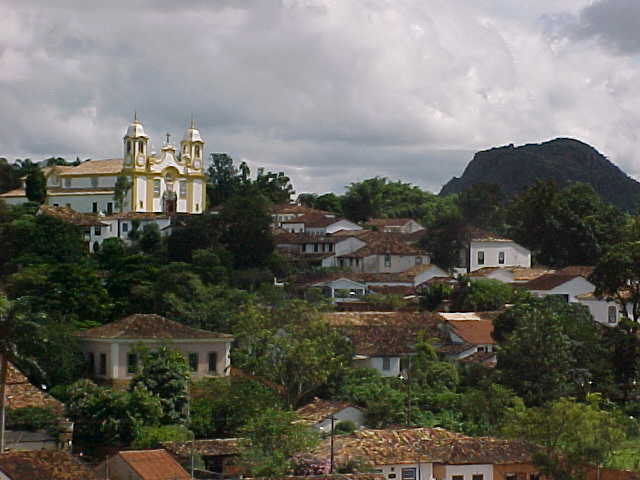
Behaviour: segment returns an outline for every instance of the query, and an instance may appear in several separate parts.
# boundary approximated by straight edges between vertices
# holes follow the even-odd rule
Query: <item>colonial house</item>
[[[468,248],[463,250],[461,254],[462,267],[466,268],[468,272],[473,272],[481,268],[488,267],[520,267],[531,268],[531,252],[527,249],[512,240],[492,233],[477,229],[470,229]]]
[[[484,267],[474,271],[469,274],[469,277],[474,278],[480,278],[493,279],[504,283],[517,284],[525,283],[546,274],[555,273],[555,270],[542,267],[533,268],[515,267]]]
[[[423,226],[414,220],[409,218],[373,218],[366,221],[366,225],[373,227],[378,230],[383,232],[392,233],[412,234],[413,233],[423,231],[425,230]]]
[[[164,449],[154,450],[122,451],[115,455],[106,459],[93,469],[96,475],[100,478],[107,478],[113,480],[187,480],[192,479],[191,475]]]
[[[537,478],[538,472],[532,461],[531,455],[526,445],[520,442],[487,437],[470,437],[438,428],[399,428],[380,430],[361,430],[349,435],[338,435],[333,440],[333,447],[335,462],[338,466],[358,461],[390,480],[504,480],[518,478]],[[326,456],[331,450],[331,439],[327,439],[313,452],[318,456]]]
[[[116,212],[116,183],[119,177],[126,177],[130,185],[124,196],[122,207],[123,212],[159,213],[168,214],[180,213],[199,214],[206,209],[206,194],[204,168],[204,143],[199,132],[192,121],[181,142],[179,152],[171,142],[168,134],[159,154],[151,151],[149,140],[140,121],[135,116],[123,139],[123,158],[87,161],[75,166],[54,166],[43,169],[47,182],[47,204],[53,206],[65,206],[82,213],[101,213],[110,215]],[[1,194],[0,198],[11,204],[20,204],[27,201],[24,178],[22,188]]]
[[[351,252],[336,256],[339,267],[349,269],[355,272],[378,273],[392,273],[403,272],[417,265],[430,264],[430,256],[426,251],[401,241],[396,235],[373,232],[368,232],[364,235],[357,237],[367,244]]]
[[[192,456],[197,460],[201,460],[207,472],[211,472],[213,478],[226,479],[240,479],[247,469],[241,464],[240,457],[244,445],[247,440],[239,438],[223,438],[221,439],[204,439],[192,441],[186,441],[182,442],[178,441],[161,443],[162,447],[172,455],[181,465],[185,466],[190,465]]]
[[[229,355],[233,336],[192,328],[154,314],[134,314],[105,325],[84,330],[77,333],[81,350],[86,359],[88,374],[101,383],[117,385],[125,384],[137,373],[139,356],[137,350],[139,346],[153,348],[162,345],[168,345],[183,354],[188,363],[192,378],[229,375],[230,359]]]
[[[74,211],[71,207],[62,206],[64,207],[56,206],[42,205],[37,212],[38,215],[46,215],[57,218],[67,223],[75,225],[79,228],[81,237],[84,245],[87,252],[94,253],[99,249],[103,241],[111,236],[110,225],[96,215],[85,214]]]
[[[284,203],[286,204],[279,204],[271,206],[272,225],[275,227],[281,227],[282,222],[289,221],[301,216],[309,214],[315,215],[330,214],[329,212],[308,207],[296,204]]]
[[[393,311],[394,312],[334,312],[325,314],[324,318],[330,325],[339,330],[352,342],[355,354],[353,362],[354,366],[375,369],[383,376],[390,377],[398,377],[405,369],[403,360],[415,353],[415,345],[419,334],[429,338],[442,338],[443,334],[438,326],[442,322],[435,314]]]
[[[98,480],[91,470],[75,457],[68,452],[57,450],[40,450],[38,451],[27,451],[0,453],[0,480]]]
[[[305,424],[321,432],[331,432],[332,416],[334,428],[340,422],[348,421],[353,423],[356,428],[361,428],[365,422],[365,413],[362,409],[345,402],[338,402],[320,399],[316,397],[313,401],[298,409],[296,413],[299,418],[301,423]]]
[[[304,215],[280,222],[280,228],[291,233],[305,233],[311,235],[325,235],[334,233],[341,230],[348,230],[353,231],[362,230],[362,227],[346,219],[337,217],[333,214],[324,212],[318,213],[314,212],[305,214]]]
[[[443,321],[442,328],[446,335],[448,341],[437,349],[453,360],[469,359],[467,361],[476,361],[488,366],[495,366],[496,362],[495,352],[497,343],[492,336],[493,328],[493,320],[499,312],[441,312],[437,314]]]

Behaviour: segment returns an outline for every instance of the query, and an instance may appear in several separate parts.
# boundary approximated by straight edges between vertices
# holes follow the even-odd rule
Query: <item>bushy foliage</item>
[[[162,442],[183,442],[192,439],[192,434],[187,428],[182,425],[162,425],[158,426],[143,426],[138,429],[132,442],[131,447],[135,449],[150,449],[159,448]]]

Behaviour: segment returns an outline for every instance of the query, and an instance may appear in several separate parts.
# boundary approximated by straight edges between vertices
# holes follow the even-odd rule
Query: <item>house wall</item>
[[[415,477],[416,480],[431,480],[433,476],[433,467],[432,463],[410,463],[406,464],[383,465],[375,467],[376,472],[382,473],[388,480],[403,480],[402,469],[409,469],[416,468]]]
[[[582,277],[576,277],[552,289],[543,291],[537,290],[530,290],[531,293],[537,296],[541,297],[549,295],[568,295],[568,302],[578,302],[577,295],[587,293],[591,293],[595,291],[595,286],[590,282]]]
[[[335,233],[340,230],[356,230],[354,231],[362,230],[362,227],[352,222],[345,219],[343,219],[329,225],[324,229],[327,234]]]
[[[493,476],[494,480],[506,480],[508,474],[526,474],[528,479],[528,474],[538,474],[538,469],[534,465],[530,464],[497,464],[493,466]]]
[[[98,212],[108,212],[108,203],[112,203],[112,211],[116,213],[115,200],[112,193],[102,193],[100,194],[84,194],[80,195],[76,194],[58,194],[48,195],[46,203],[51,206],[58,204],[57,205],[62,207],[67,206],[78,212],[85,213],[92,213],[92,206],[95,201],[97,204]]]
[[[577,299],[577,302],[582,304],[588,307],[591,314],[595,321],[607,326],[615,326],[618,324],[621,314],[621,309],[616,302],[612,301],[599,300],[595,299]],[[616,309],[616,321],[612,323],[609,322],[609,307],[612,307]]]
[[[363,241],[354,237],[349,237],[345,239],[336,243],[334,247],[335,253],[337,255],[343,255],[351,253],[367,244]]]
[[[435,277],[443,277],[448,276],[448,273],[436,265],[431,265],[430,268],[419,273],[414,277],[413,286],[419,285]]]
[[[335,421],[334,425],[341,421],[352,421],[358,429],[363,426],[365,422],[365,416],[363,411],[354,407],[347,407],[334,414]],[[315,424],[314,428],[324,432],[331,432],[331,418],[326,418]]]
[[[493,279],[505,283],[513,283],[513,274],[510,270],[504,269],[500,269],[491,272],[484,277],[485,278]]]
[[[385,264],[385,254],[376,254],[364,258],[364,260],[361,264],[361,268],[356,271],[362,271],[366,273],[398,273],[403,272],[415,266],[417,257],[421,258],[423,264],[428,264],[430,260],[428,255],[390,255],[390,267]]]
[[[53,187],[59,187],[71,190],[78,188],[114,188],[118,177],[114,175],[69,175],[67,176],[61,175],[58,184],[54,183],[54,175],[50,175],[48,178],[47,185]],[[92,181],[93,178],[97,179],[97,185],[94,185]],[[67,186],[67,181],[71,181],[70,186]]]
[[[386,377],[395,377],[399,376],[401,372],[400,365],[400,357],[396,356],[385,357],[390,358],[390,366],[389,370],[384,370],[383,365],[384,357],[370,357],[364,362],[364,366],[370,368],[374,368],[379,372],[381,376]]]
[[[198,378],[215,375],[220,376],[228,376],[230,361],[229,355],[231,342],[192,343],[186,342],[170,342],[170,347],[180,352],[188,360],[188,354],[192,352],[198,353],[198,368],[196,372],[191,372],[192,377]],[[95,354],[96,370],[98,370],[100,353],[107,353],[107,376],[96,376],[105,379],[130,379],[134,375],[127,373],[127,359],[129,353],[134,353],[140,343],[136,342],[115,341],[111,342],[80,339],[80,347],[87,362],[91,351]],[[217,366],[215,374],[208,371],[208,352],[217,352]],[[155,348],[158,344],[144,342],[144,347]]]
[[[286,231],[292,233],[303,233],[305,229],[305,227],[303,223],[284,223],[280,226]]]
[[[531,268],[531,254],[529,250],[513,242],[499,241],[486,241],[480,242],[476,241],[472,241],[470,245],[470,271],[474,271],[480,268],[487,267],[522,267]],[[484,264],[478,264],[478,251],[484,251]],[[505,252],[505,260],[504,264],[499,264],[499,252]]]
[[[442,480],[452,480],[454,475],[459,475],[463,476],[463,480],[472,480],[473,475],[483,475],[482,480],[493,480],[493,466],[489,464],[483,465],[445,465],[445,478]]]

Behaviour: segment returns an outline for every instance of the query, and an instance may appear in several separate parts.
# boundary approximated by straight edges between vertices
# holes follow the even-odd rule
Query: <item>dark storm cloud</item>
[[[640,37],[639,33],[640,23],[640,3],[636,0],[599,0],[584,9],[580,14],[579,22],[575,27],[575,34],[581,37],[594,37],[607,46],[621,53],[640,53]]]

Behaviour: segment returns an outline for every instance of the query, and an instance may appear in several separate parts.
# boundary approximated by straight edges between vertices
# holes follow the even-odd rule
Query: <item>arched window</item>
[[[131,153],[131,147],[132,149],[131,141],[127,141],[126,144],[127,142],[127,153]]]
[[[139,149],[140,153],[144,154],[144,143],[145,142],[141,141],[139,143]]]
[[[197,145],[195,147],[195,156],[197,159],[200,155],[200,147],[201,146]]]

